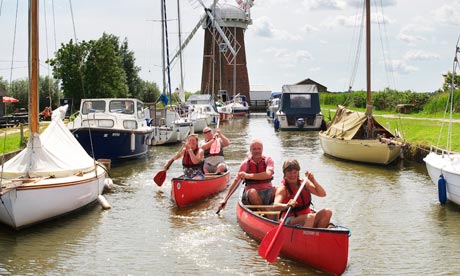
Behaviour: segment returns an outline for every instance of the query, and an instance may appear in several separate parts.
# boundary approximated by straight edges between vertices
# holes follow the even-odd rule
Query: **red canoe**
[[[345,271],[348,260],[348,251],[350,230],[341,227],[329,228],[309,228],[289,226],[284,226],[278,238],[283,239],[284,243],[280,253],[285,256],[294,259],[335,275],[340,275]],[[237,206],[237,220],[241,228],[251,237],[260,243],[268,232],[274,228],[279,226],[278,222],[266,218],[256,213],[248,208],[240,201]]]
[[[182,177],[172,179],[171,197],[178,207],[181,207],[195,202],[208,197],[216,193],[223,191],[226,187],[230,180],[230,174],[231,173],[227,172],[221,175],[219,174],[206,174],[206,179],[202,180],[183,179]]]

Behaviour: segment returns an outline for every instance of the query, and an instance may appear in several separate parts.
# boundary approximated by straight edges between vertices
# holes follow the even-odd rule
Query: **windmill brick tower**
[[[244,34],[247,28],[252,22],[249,11],[250,6],[244,1],[237,1],[240,5],[238,6],[227,3],[217,4],[213,10],[209,10],[208,16],[202,25],[205,30],[204,43],[202,75],[201,90],[202,94],[212,94],[218,97],[221,96],[223,100],[229,100],[231,96],[238,94],[246,96],[247,102],[250,102],[250,90],[245,49]]]

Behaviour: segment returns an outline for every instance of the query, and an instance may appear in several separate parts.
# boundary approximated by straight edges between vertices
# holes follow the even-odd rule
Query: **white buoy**
[[[135,134],[133,133],[131,134],[130,147],[131,151],[134,151],[135,149],[135,142],[136,144],[135,138]]]
[[[110,178],[106,178],[104,181],[104,190],[109,190],[109,191],[113,189],[113,180]]]
[[[98,201],[104,210],[111,209],[111,206],[110,205],[103,195],[99,195],[98,197]]]

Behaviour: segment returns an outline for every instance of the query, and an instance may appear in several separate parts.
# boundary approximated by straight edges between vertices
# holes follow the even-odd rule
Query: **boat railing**
[[[430,147],[430,152],[432,152],[438,154],[442,156],[446,156],[450,157],[452,155],[457,155],[460,153],[455,152],[442,148],[432,145]]]

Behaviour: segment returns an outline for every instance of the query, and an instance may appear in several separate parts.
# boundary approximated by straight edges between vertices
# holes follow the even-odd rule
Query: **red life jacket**
[[[257,163],[257,164],[253,161],[252,157],[248,159],[246,173],[256,173],[265,172],[267,167],[265,160],[265,156],[262,156],[262,160]],[[273,177],[271,177],[271,178],[263,180],[259,180],[245,179],[245,184],[248,185],[263,183],[271,182],[272,179],[273,181]]]
[[[311,198],[311,194],[305,186],[304,188],[301,192],[301,193],[297,199],[297,203],[296,207],[292,208],[291,207],[290,216],[297,216],[301,214],[306,214],[310,213]],[[281,183],[283,185],[286,187],[289,196],[285,199],[284,199],[282,203],[287,203],[290,199],[294,199],[295,195],[296,194],[298,190],[294,191],[292,191],[290,187],[286,182],[284,178]],[[301,183],[300,179],[297,180],[299,186],[300,188]]]
[[[199,164],[194,164],[192,160],[191,159],[190,155],[188,151],[186,151],[182,160],[182,164],[184,168],[199,168],[203,166],[202,162],[198,163]],[[197,148],[193,151],[195,155],[198,153],[199,149],[200,148]]]

